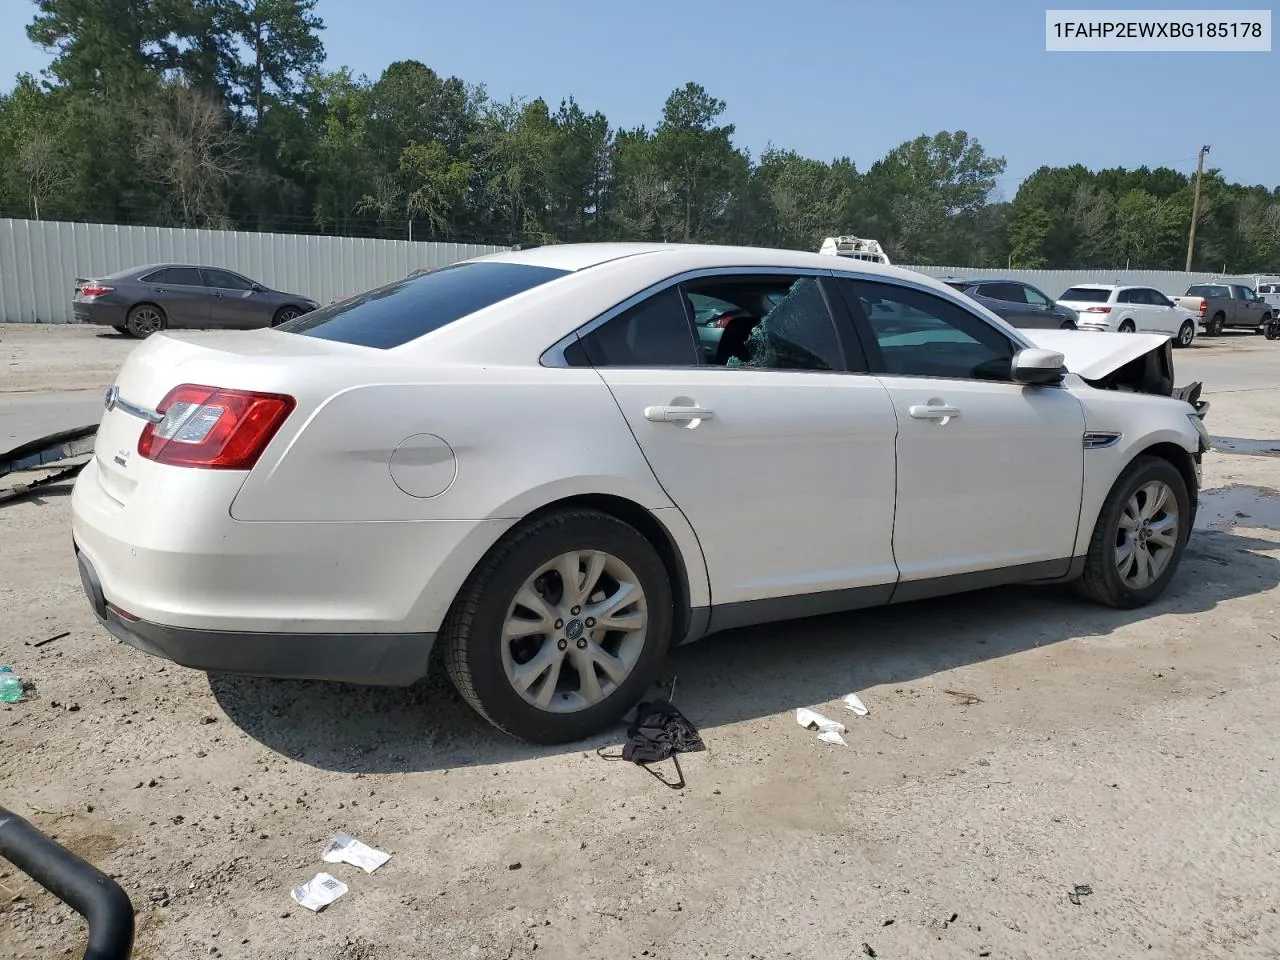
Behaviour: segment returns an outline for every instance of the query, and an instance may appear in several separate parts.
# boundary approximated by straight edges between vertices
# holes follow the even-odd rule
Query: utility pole
[[[1206,145],[1199,150],[1193,199],[1193,203],[1186,262],[1186,272],[1191,272],[1192,268],[1195,237],[1198,216],[1204,160],[1205,155],[1210,151],[1210,146]]]

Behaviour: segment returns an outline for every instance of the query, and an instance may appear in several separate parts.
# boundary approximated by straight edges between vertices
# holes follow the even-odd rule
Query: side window
[[[1014,303],[1026,303],[1021,284],[1004,282],[990,285],[988,289],[993,291],[986,295],[999,300]]]
[[[219,288],[247,291],[252,289],[252,284],[243,278],[224,270],[206,268],[203,272],[208,286]]]
[[[845,280],[840,285],[857,322],[867,331],[880,357],[873,359],[873,371],[887,375],[1006,381],[1010,378],[1012,356],[1017,351],[1014,342],[985,321],[955,304],[918,289],[874,282]]]
[[[1136,300],[1135,297],[1138,291],[1130,289],[1120,291],[1117,297],[1117,303],[1135,303],[1140,301]]]
[[[1027,303],[1039,307],[1046,307],[1050,306],[1050,300],[1036,288],[1023,284],[1021,286]]]
[[[680,287],[672,286],[633,306],[579,339],[581,350],[571,348],[566,351],[566,357],[572,365],[650,367],[697,366],[701,361]]]
[[[710,290],[703,281],[687,291],[690,299],[708,293],[733,303],[740,308],[719,331],[714,343],[702,342],[709,364],[733,368],[822,371],[843,371],[844,362],[839,339],[820,281],[814,277],[776,279],[750,278],[720,281]]]
[[[187,267],[170,267],[152,273],[143,278],[143,282],[170,285],[203,286],[199,270]]]

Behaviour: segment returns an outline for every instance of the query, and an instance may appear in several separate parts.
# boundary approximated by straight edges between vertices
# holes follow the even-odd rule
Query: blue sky
[[[729,104],[725,119],[737,126],[736,142],[757,155],[769,141],[824,160],[847,154],[863,170],[890,148],[921,133],[964,129],[1009,163],[999,191],[1011,199],[1020,181],[1040,165],[1168,166],[1192,173],[1200,145],[1213,146],[1207,162],[1234,181],[1280,186],[1280,134],[1273,102],[1280,70],[1280,53],[1047,53],[1044,49],[1045,4],[1013,0],[904,0],[876,5],[860,0],[736,0],[649,0],[645,6],[591,0],[450,2],[426,4],[412,0],[318,0],[330,68],[343,64],[374,77],[396,59],[418,59],[443,74],[485,84],[493,96],[541,96],[553,105],[572,93],[587,110],[600,109],[616,125],[655,124],[667,94],[692,79]],[[42,70],[50,58],[29,43],[23,30],[36,8],[26,0],[0,0],[0,81],[7,90],[16,72]],[[1188,9],[1167,0],[1149,7]]]

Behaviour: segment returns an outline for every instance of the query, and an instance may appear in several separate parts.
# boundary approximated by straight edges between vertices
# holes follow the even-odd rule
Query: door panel
[[[139,281],[143,288],[138,299],[147,299],[158,304],[164,311],[169,328],[202,327],[208,322],[210,307],[209,291],[203,286],[200,272],[196,268],[169,267],[150,275],[148,279]]]
[[[887,390],[873,377],[854,374],[711,368],[635,369],[606,367],[600,370],[660,483],[696,531],[706,559],[713,603],[717,605],[893,583],[897,575],[891,547],[894,515],[896,416]],[[662,419],[661,406],[687,408],[668,417],[691,416],[690,406],[711,411],[707,419]]]
[[[1073,555],[1083,483],[1083,412],[1079,401],[1065,389],[977,381],[883,377],[901,424],[897,445],[898,475],[894,553],[903,582],[1062,559]],[[959,412],[945,419],[924,407],[948,407]]]
[[[842,281],[841,289],[863,339],[871,368],[888,390],[898,419],[896,515],[893,542],[901,583],[1061,560],[1073,554],[1083,486],[1083,410],[1078,400],[1062,387],[1028,387],[1009,381],[1010,363],[1019,345],[985,319],[931,292],[905,283]]]
[[[210,318],[211,325],[219,328],[250,329],[269,325],[273,306],[270,295],[255,292],[248,280],[228,271],[205,268],[203,273],[210,290],[212,304]]]

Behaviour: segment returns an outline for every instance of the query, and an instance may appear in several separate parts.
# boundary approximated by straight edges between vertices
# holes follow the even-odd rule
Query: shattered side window
[[[817,278],[806,277],[797,280],[770,311],[754,326],[746,341],[746,360],[734,356],[729,358],[725,366],[764,369],[835,371],[843,369],[843,358],[831,314]]]

